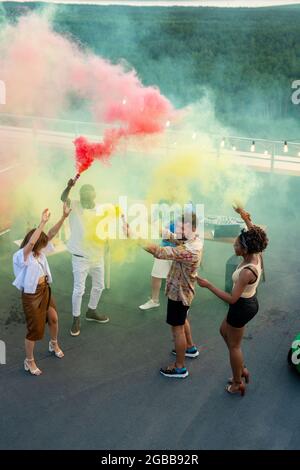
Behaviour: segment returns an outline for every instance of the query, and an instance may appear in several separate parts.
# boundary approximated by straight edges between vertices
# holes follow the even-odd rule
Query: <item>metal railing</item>
[[[166,138],[160,144],[160,149],[168,152],[186,145],[188,142],[199,145],[204,136],[209,138],[210,152],[221,158],[232,157],[236,161],[261,171],[289,173],[300,175],[300,142],[288,140],[271,140],[252,137],[245,137],[215,134],[195,130],[191,131],[174,129],[167,127],[165,134]],[[54,119],[35,116],[25,116],[0,113],[0,132],[3,138],[14,139],[25,137],[33,138],[40,143],[71,148],[76,137],[84,134],[89,140],[100,141],[104,131],[109,125],[100,122],[82,121],[73,121],[65,119]],[[134,151],[134,145],[131,149],[128,140],[121,151]]]

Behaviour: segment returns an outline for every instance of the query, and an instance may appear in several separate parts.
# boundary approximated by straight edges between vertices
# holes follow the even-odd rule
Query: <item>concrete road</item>
[[[268,223],[273,239],[266,257],[267,281],[259,287],[260,312],[249,325],[244,342],[245,361],[252,374],[252,379],[244,398],[229,395],[223,390],[230,373],[227,351],[217,329],[227,311],[225,304],[215,298],[207,291],[198,289],[191,313],[194,340],[202,348],[198,359],[187,361],[190,375],[186,380],[178,381],[165,378],[159,374],[159,368],[172,362],[170,329],[165,323],[165,297],[161,294],[161,308],[142,313],[137,306],[145,301],[149,293],[149,275],[152,263],[151,257],[142,251],[135,263],[112,267],[111,289],[104,292],[101,304],[104,312],[110,316],[111,322],[103,325],[82,321],[82,334],[74,339],[69,334],[71,318],[70,306],[72,283],[70,259],[66,252],[51,256],[50,262],[55,282],[53,288],[59,309],[60,321],[60,339],[66,356],[61,361],[47,353],[47,337],[38,344],[36,354],[38,364],[43,370],[42,377],[32,377],[21,368],[24,358],[23,343],[25,328],[18,292],[12,287],[11,255],[15,248],[9,240],[0,239],[0,289],[1,295],[0,318],[0,338],[7,343],[7,365],[0,365],[0,449],[7,449],[196,449],[300,449],[300,376],[291,372],[287,365],[286,356],[292,340],[300,330],[299,286],[300,280],[298,231],[291,229],[292,219],[278,231],[278,226],[269,219]],[[224,283],[224,266],[233,248],[207,241],[203,274],[222,287]],[[84,310],[88,299],[85,295]]]

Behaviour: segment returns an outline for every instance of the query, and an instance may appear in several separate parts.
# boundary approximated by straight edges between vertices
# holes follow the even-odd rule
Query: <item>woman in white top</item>
[[[34,350],[35,342],[42,339],[44,335],[45,325],[48,321],[51,339],[49,343],[49,352],[53,352],[57,358],[62,358],[64,355],[57,342],[58,326],[58,321],[56,305],[51,293],[50,285],[52,281],[51,275],[45,252],[51,248],[49,242],[53,239],[60,229],[71,210],[64,204],[63,214],[59,221],[51,228],[47,234],[43,230],[50,217],[49,209],[45,209],[42,214],[41,221],[37,229],[32,229],[25,237],[19,249],[13,256],[13,265],[15,277],[13,285],[22,291],[22,301],[27,327],[27,333],[25,341],[25,347],[26,357],[24,361],[24,369],[34,375],[40,375],[41,371],[37,366],[34,359]]]
[[[230,360],[233,376],[226,389],[229,393],[239,393],[243,396],[245,393],[245,384],[242,380],[243,377],[248,384],[249,380],[249,371],[244,365],[243,356],[241,348],[241,344],[246,324],[257,314],[259,307],[256,295],[256,290],[258,286],[263,269],[261,252],[265,250],[268,244],[268,239],[264,230],[257,226],[253,225],[249,214],[241,208],[236,209],[247,225],[248,231],[242,230],[241,234],[236,238],[234,245],[235,254],[244,258],[233,274],[233,288],[231,294],[227,293],[216,287],[207,280],[198,277],[198,284],[202,287],[208,289],[221,299],[229,304],[229,308],[228,313],[221,326],[220,332],[226,343],[229,350]]]

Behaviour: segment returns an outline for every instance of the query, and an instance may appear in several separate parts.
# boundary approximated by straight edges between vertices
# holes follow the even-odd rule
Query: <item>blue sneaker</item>
[[[199,355],[199,351],[196,346],[192,346],[192,347],[187,349],[185,353],[185,357],[191,358],[195,358]],[[176,351],[174,348],[172,351],[172,354],[176,355]]]
[[[163,368],[160,369],[160,373],[166,377],[175,378],[185,378],[189,375],[188,371],[185,367],[183,368],[179,368],[175,367],[171,369],[167,368],[163,369]]]

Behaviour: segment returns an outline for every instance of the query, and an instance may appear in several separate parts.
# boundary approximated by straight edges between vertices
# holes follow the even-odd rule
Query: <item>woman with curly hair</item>
[[[236,208],[235,210],[245,222],[248,230],[242,230],[240,235],[236,239],[234,245],[235,254],[244,258],[232,275],[233,283],[233,288],[231,293],[227,293],[215,286],[207,280],[198,277],[197,282],[200,287],[207,288],[218,297],[229,304],[228,314],[222,323],[220,328],[220,332],[228,348],[233,376],[228,382],[226,389],[229,393],[234,394],[239,393],[244,396],[246,388],[245,382],[249,384],[249,372],[244,363],[241,344],[245,329],[245,325],[257,314],[259,307],[256,292],[261,276],[263,269],[262,253],[266,248],[268,244],[268,239],[264,230],[252,223],[250,215],[244,209]]]

